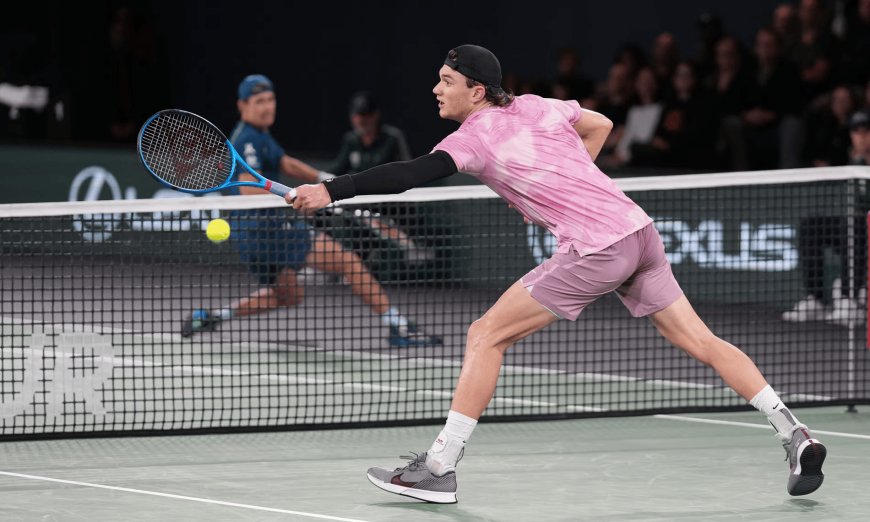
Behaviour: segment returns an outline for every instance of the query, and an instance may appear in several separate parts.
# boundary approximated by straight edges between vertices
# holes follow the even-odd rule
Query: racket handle
[[[265,188],[272,193],[278,195],[282,197],[289,193],[291,194],[291,199],[295,199],[296,195],[296,190],[274,181],[268,181]]]

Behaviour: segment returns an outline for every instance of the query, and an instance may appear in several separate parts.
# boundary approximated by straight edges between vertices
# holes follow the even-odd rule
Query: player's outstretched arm
[[[605,116],[597,112],[581,108],[582,112],[581,118],[573,126],[582,140],[589,154],[593,161],[596,159],[613,127],[613,123]]]
[[[400,193],[410,189],[453,174],[457,172],[456,164],[447,152],[439,150],[409,161],[395,162],[377,166],[356,174],[337,177],[317,185],[304,185],[297,188],[295,199],[286,198],[288,203],[298,210],[310,212],[324,207],[332,202],[351,198],[357,195]]]

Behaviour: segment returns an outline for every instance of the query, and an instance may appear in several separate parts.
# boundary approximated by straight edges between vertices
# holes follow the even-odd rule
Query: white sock
[[[433,443],[427,454],[426,465],[433,474],[439,476],[455,470],[456,465],[462,451],[478,421],[452,410],[448,414],[446,424]]]
[[[228,320],[232,318],[234,314],[233,310],[229,308],[223,308],[221,309],[215,310],[211,312],[211,315],[217,317],[222,320]]]
[[[766,415],[770,424],[775,428],[778,434],[786,437],[790,437],[796,426],[805,426],[799,422],[785,405],[769,384],[764,388],[749,401],[751,405]]]
[[[386,312],[381,315],[381,319],[382,323],[386,326],[403,327],[408,325],[408,320],[403,316],[399,312],[395,307],[390,307]]]

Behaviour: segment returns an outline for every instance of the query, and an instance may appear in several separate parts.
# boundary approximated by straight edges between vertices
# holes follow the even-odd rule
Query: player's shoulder
[[[579,118],[581,108],[579,104],[576,100],[564,100],[552,98],[545,98],[537,95],[527,94],[516,98],[514,103],[517,103],[516,112],[523,117],[542,124],[555,123],[561,123],[566,119],[573,121]]]
[[[515,97],[514,101],[517,105],[517,109],[536,110],[546,110],[561,109],[565,107],[569,107],[575,105],[579,107],[579,103],[574,100],[564,100],[552,98],[547,98],[532,94],[527,94]]]

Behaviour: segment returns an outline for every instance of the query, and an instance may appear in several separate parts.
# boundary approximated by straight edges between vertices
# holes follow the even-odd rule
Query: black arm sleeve
[[[410,189],[438,179],[444,178],[457,172],[456,164],[447,152],[439,150],[424,156],[408,161],[390,163],[374,167],[356,174],[341,176],[328,180],[324,184],[333,202],[353,197],[357,195],[400,193]]]

